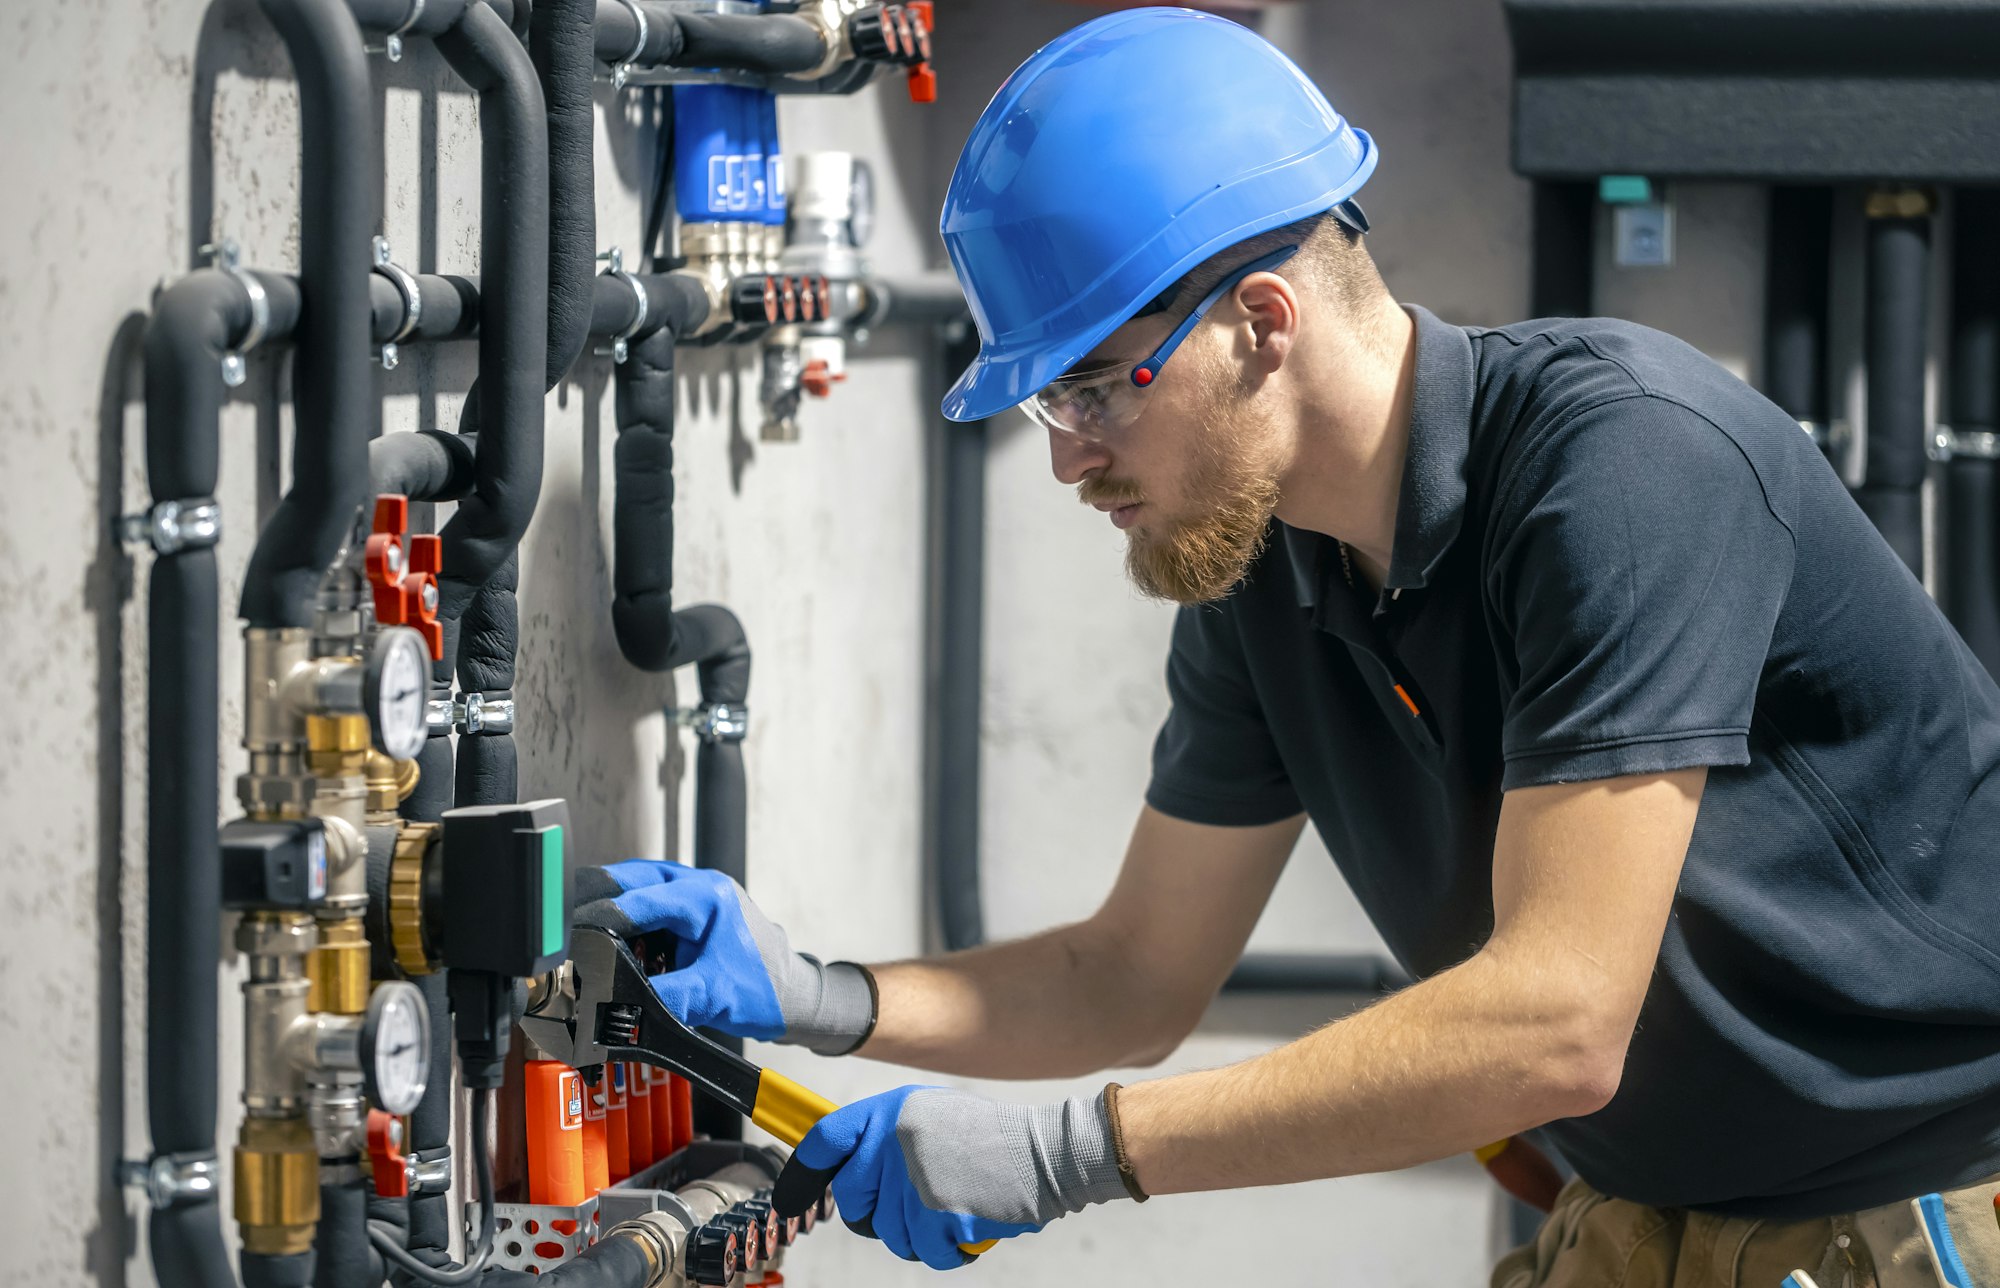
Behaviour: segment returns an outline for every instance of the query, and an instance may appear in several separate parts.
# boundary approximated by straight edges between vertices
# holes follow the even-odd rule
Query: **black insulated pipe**
[[[1963,189],[1954,191],[1952,255],[1952,309],[1947,396],[1947,422],[1967,448],[1995,443],[1976,436],[2000,434],[2000,189]],[[1947,614],[1988,672],[2000,677],[2000,476],[2000,461],[1968,452],[1954,455],[1946,468],[1943,598]]]
[[[1920,580],[1925,570],[1921,490],[1928,466],[1925,393],[1930,216],[1927,194],[1912,190],[1874,192],[1869,199],[1867,227],[1867,305],[1865,327],[1867,380],[1864,479],[1855,497],[1878,530]]]
[[[552,1284],[562,1288],[638,1288],[654,1281],[657,1271],[648,1252],[635,1237],[620,1234],[614,1229],[573,1258],[538,1274],[502,1269],[488,1270],[478,1281],[482,1288],[547,1288]]]
[[[481,261],[478,377],[467,401],[467,428],[479,432],[476,486],[443,529],[445,570],[440,579],[440,618],[463,616],[475,593],[511,555],[532,516],[539,495],[543,450],[543,373],[547,364],[548,224],[548,160],[544,106],[532,63],[504,20],[484,4],[469,7],[456,27],[436,37],[436,46],[456,72],[479,94],[482,143]]]
[[[369,1243],[367,1231],[368,1206],[372,1190],[355,1160],[349,1160],[344,1170],[349,1174],[343,1180],[329,1181],[323,1168],[320,1189],[321,1212],[319,1230],[315,1243],[316,1265],[313,1281],[315,1288],[376,1288],[384,1279],[381,1259]]]
[[[479,298],[477,285],[469,279],[451,275],[415,274],[410,276],[417,289],[420,311],[416,324],[398,342],[445,341],[471,337],[477,333]],[[399,339],[407,307],[401,288],[382,272],[370,274],[371,340],[377,344]]]
[[[292,374],[296,423],[292,485],[261,532],[244,578],[239,613],[252,628],[308,627],[321,579],[347,539],[366,496],[373,379],[369,370],[371,194],[380,169],[378,142],[374,134],[371,89],[360,28],[344,0],[262,0],[262,7],[288,48],[299,86],[301,131],[301,290],[304,297]]]
[[[588,339],[596,247],[593,151],[594,143],[594,23],[598,0],[538,0],[530,17],[530,56],[541,82],[546,111],[549,209],[546,389],[554,389],[581,353]]]
[[[740,621],[725,607],[704,604],[676,611],[673,604],[674,492],[672,469],[676,400],[674,367],[676,332],[707,313],[707,299],[697,282],[670,276],[638,279],[649,300],[647,322],[658,328],[632,339],[627,360],[617,368],[612,622],[622,655],[638,669],[659,672],[696,664],[703,707],[747,709],[751,653]],[[739,732],[697,730],[695,854],[699,862],[747,884],[747,789]],[[594,326],[605,333],[625,334],[639,318],[637,298],[623,277],[599,277]],[[695,1128],[717,1139],[741,1139],[741,1115],[706,1096],[695,1104]],[[718,1039],[740,1052],[740,1039]],[[652,308],[656,288],[663,308]]]
[[[1816,441],[1826,445],[1828,434],[1826,360],[1833,193],[1828,186],[1773,185],[1769,194],[1766,300],[1764,343],[1764,391],[1767,397],[1814,434]]]
[[[827,50],[817,27],[795,16],[782,14],[748,15],[691,13],[657,0],[637,0],[645,16],[644,42],[633,10],[619,0],[596,0],[594,57],[609,65],[630,62],[639,67],[671,66],[715,68],[777,74],[808,72],[825,60]]]
[[[1532,186],[1530,311],[1535,317],[1585,317],[1593,315],[1595,186],[1588,181],[1536,180]]]
[[[147,1102],[153,1154],[215,1157],[219,1049],[218,982],[221,906],[218,842],[219,583],[213,546],[198,543],[156,552],[149,578],[147,709]],[[155,504],[212,499],[219,470],[219,415],[226,391],[219,371],[223,356],[250,333],[253,315],[252,295],[240,277],[214,269],[190,274],[160,295],[144,339],[146,464],[149,490]],[[181,1199],[149,1216],[147,1235],[159,1282],[198,1288],[232,1288],[234,1282],[213,1191]],[[269,308],[265,335],[281,339],[297,326],[300,294],[289,278],[256,274]],[[309,1275],[310,1254],[298,1256]]]

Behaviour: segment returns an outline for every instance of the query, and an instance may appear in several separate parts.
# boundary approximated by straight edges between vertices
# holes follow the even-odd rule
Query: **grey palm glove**
[[[873,980],[861,966],[843,962],[825,964],[812,955],[792,951],[785,932],[763,915],[736,881],[719,872],[656,860],[631,860],[617,864],[581,869],[576,875],[577,921],[603,927],[627,939],[664,932],[674,937],[673,969],[652,978],[655,991],[674,1014],[690,1026],[714,1028],[733,1035],[795,1044],[829,1056],[851,1052],[868,1036],[875,1019]]]
[[[899,1256],[945,1270],[965,1263],[976,1244],[1036,1231],[1049,1222],[1093,1204],[1138,1195],[1121,1177],[1104,1092],[1043,1106],[1003,1103],[945,1088],[908,1086],[849,1104],[822,1118],[799,1144],[776,1184],[774,1202],[781,1215],[800,1209],[830,1184],[843,1219],[859,1233],[879,1239]]]

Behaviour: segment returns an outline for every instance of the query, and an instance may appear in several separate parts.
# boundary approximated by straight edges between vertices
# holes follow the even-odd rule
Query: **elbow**
[[[1542,1045],[1539,1065],[1529,1083],[1537,1088],[1547,1120],[1581,1117],[1596,1113],[1610,1104],[1618,1092],[1634,1025],[1628,1020],[1585,1013],[1555,1027],[1548,1042]]]
[[[1205,1013],[1206,1006],[1180,1004],[1169,1007],[1161,1007],[1136,1045],[1123,1061],[1128,1067],[1151,1068],[1160,1064],[1173,1054],[1192,1033]]]

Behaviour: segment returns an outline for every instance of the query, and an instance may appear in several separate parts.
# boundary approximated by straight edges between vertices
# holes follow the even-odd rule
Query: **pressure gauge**
[[[430,1049],[429,1017],[420,988],[404,980],[379,983],[372,993],[360,1032],[359,1048],[365,1091],[369,1103],[397,1116],[414,1111],[427,1086]]]
[[[364,667],[363,698],[376,748],[399,761],[416,758],[427,739],[426,704],[430,655],[422,634],[408,627],[386,627],[379,632]]]

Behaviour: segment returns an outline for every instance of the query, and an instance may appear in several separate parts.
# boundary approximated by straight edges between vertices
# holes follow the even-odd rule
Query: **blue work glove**
[[[872,1029],[875,1007],[873,984],[864,969],[852,963],[823,964],[818,958],[791,950],[785,932],[766,918],[735,881],[720,872],[657,860],[633,860],[578,870],[575,881],[576,921],[605,928],[629,940],[664,930],[676,939],[672,970],[652,977],[656,993],[682,1022],[745,1037],[796,1044],[829,1056],[853,1051]]]
[[[818,1122],[800,1142],[775,1186],[780,1213],[818,1195],[829,1181],[842,1218],[855,1232],[881,1240],[896,1255],[940,1269],[956,1268],[972,1259],[960,1247],[1037,1231],[1047,1223],[1089,1205],[1129,1196],[1121,1179],[1101,1093],[1049,1105],[1004,1104],[946,1088],[907,1086],[841,1107]]]

